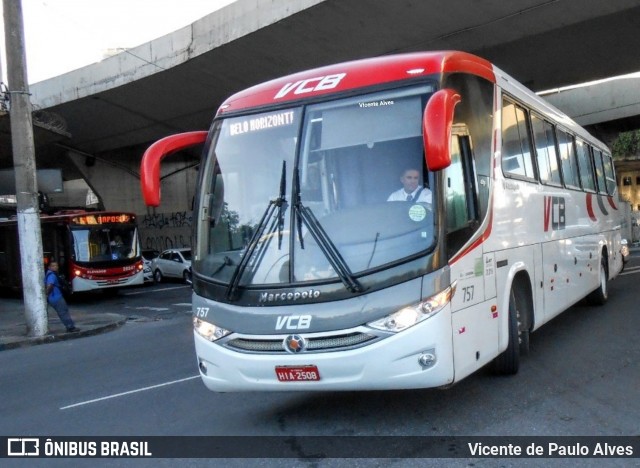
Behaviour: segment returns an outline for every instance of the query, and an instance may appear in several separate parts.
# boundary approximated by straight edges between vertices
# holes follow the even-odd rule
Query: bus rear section
[[[194,210],[193,287],[194,338],[199,369],[205,385],[213,391],[310,391],[418,388],[448,386],[490,363],[498,373],[511,374],[518,371],[519,341],[539,324],[535,319],[520,325],[516,313],[528,298],[512,292],[522,279],[504,272],[529,260],[528,252],[541,249],[543,235],[524,246],[497,221],[510,216],[497,196],[495,184],[502,183],[501,166],[501,91],[494,67],[483,59],[456,51],[398,55],[335,65],[274,80],[234,95],[221,106],[209,132],[190,132],[161,139],[144,154],[141,171],[143,192],[147,205],[159,205],[160,159],[183,148],[205,143]],[[542,191],[536,177],[518,182],[526,192]],[[534,304],[528,312],[544,316],[544,302]],[[532,196],[522,208],[533,210],[538,198]],[[502,257],[512,253],[506,265]]]

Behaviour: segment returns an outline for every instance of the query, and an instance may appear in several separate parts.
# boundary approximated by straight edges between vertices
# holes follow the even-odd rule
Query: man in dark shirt
[[[60,319],[66,328],[68,332],[75,332],[79,331],[69,313],[68,306],[63,296],[58,275],[59,265],[56,261],[52,261],[49,265],[45,278],[47,301],[56,311]]]

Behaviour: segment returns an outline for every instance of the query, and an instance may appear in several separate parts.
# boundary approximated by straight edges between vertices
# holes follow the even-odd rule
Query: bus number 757
[[[468,302],[473,301],[474,295],[474,286],[472,285],[470,286],[464,287],[462,288],[463,296],[463,302]]]
[[[196,309],[195,316],[199,318],[206,318],[208,314],[209,310],[209,307],[197,307]]]

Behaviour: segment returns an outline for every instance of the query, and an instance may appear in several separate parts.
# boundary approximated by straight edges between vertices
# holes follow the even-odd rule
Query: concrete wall
[[[139,216],[138,221],[141,239],[141,244],[143,249],[152,249],[160,251],[170,248],[187,247],[191,247],[191,232],[193,211],[181,211],[157,213],[151,213]]]
[[[168,248],[191,246],[192,202],[198,174],[193,160],[188,158],[163,160],[161,175],[167,177],[161,180],[161,205],[156,208],[147,207],[143,202],[140,187],[139,168],[141,151],[129,150],[114,154],[108,154],[103,157],[89,158],[85,155],[69,151],[68,156],[91,184],[92,189],[104,202],[106,210],[127,211],[137,214],[142,248],[161,251]]]

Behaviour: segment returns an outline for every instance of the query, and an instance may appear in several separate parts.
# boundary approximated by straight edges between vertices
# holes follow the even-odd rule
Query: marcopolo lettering
[[[265,292],[260,294],[259,302],[292,301],[311,299],[314,299],[319,297],[321,293],[317,290],[311,289],[307,291],[294,291],[275,293],[271,293]]]

